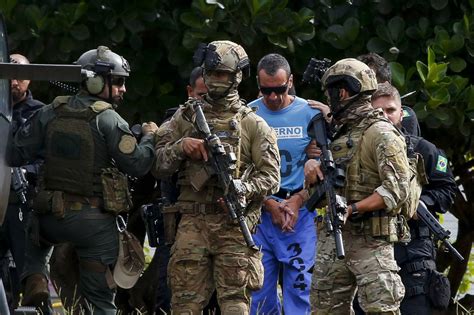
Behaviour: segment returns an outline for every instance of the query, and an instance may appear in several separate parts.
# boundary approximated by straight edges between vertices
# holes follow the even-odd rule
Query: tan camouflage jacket
[[[156,160],[152,172],[157,177],[169,176],[178,171],[178,184],[181,190],[177,201],[189,201],[203,203],[213,203],[223,194],[222,187],[219,187],[215,176],[210,178],[202,189],[196,191],[190,186],[189,181],[195,175],[188,172],[202,168],[204,161],[194,161],[186,157],[183,151],[181,139],[185,137],[201,138],[197,133],[190,119],[193,113],[192,102],[188,101],[185,105],[180,107],[170,121],[162,125],[155,136],[156,144]],[[240,165],[238,174],[242,175],[252,165],[251,170],[243,181],[246,188],[246,197],[248,201],[261,201],[266,196],[278,191],[280,180],[280,159],[275,135],[273,131],[264,120],[251,111],[246,111],[240,123]],[[212,122],[228,120],[235,116],[243,104],[239,102],[229,109],[217,111],[209,105],[202,106],[207,121],[211,128],[211,132],[216,132]],[[226,139],[220,137],[223,145],[230,145]]]
[[[381,110],[374,110],[368,101],[350,107],[341,122],[343,127],[330,146],[335,162],[346,165],[346,183],[345,194],[348,201],[358,201],[376,192],[382,196],[388,213],[392,215],[399,213],[401,206],[407,199],[409,195],[409,163],[407,158],[405,141],[401,133],[387,120],[383,119]],[[352,163],[357,149],[359,153],[359,163]],[[352,141],[352,147],[346,144]]]

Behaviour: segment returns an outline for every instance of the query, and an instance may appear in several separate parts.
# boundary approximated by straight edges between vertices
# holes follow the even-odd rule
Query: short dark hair
[[[357,59],[365,63],[370,68],[375,72],[377,81],[379,83],[387,82],[391,83],[391,70],[389,65],[386,59],[375,53],[371,52],[370,53],[358,56]]]
[[[203,76],[203,71],[202,67],[198,67],[200,66],[196,67],[191,71],[191,73],[189,79],[189,85],[193,88],[195,88],[196,84],[196,82],[199,78]]]
[[[279,54],[273,53],[272,54],[268,54],[261,58],[257,66],[257,76],[262,69],[270,76],[274,76],[279,69],[283,69],[286,73],[288,79],[291,74],[291,69],[289,64],[285,57]]]
[[[371,99],[373,101],[378,98],[381,97],[389,97],[394,99],[397,104],[401,106],[401,98],[398,90],[389,83],[387,82],[383,82],[385,83],[379,83],[378,85],[378,89],[372,94]]]

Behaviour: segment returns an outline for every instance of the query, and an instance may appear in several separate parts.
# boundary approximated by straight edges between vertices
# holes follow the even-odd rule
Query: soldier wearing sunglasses
[[[264,270],[264,283],[263,288],[252,295],[251,314],[281,314],[281,307],[277,292],[277,286],[279,271],[283,270],[283,309],[286,314],[308,314],[310,310],[309,297],[311,276],[308,270],[313,266],[314,260],[316,237],[313,221],[315,214],[309,211],[304,207],[302,185],[304,177],[303,167],[307,157],[306,150],[311,140],[307,133],[307,126],[313,116],[320,111],[309,108],[307,101],[289,93],[293,86],[293,77],[287,60],[279,54],[270,54],[263,57],[259,62],[257,68],[257,75],[258,85],[261,97],[248,105],[258,108],[256,113],[262,117],[276,132],[281,161],[281,184],[278,192],[266,198],[262,214],[262,222],[258,227],[254,239],[258,246],[262,246]]]

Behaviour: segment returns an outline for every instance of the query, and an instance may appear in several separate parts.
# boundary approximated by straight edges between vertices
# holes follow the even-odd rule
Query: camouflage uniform
[[[340,194],[346,197],[349,205],[364,199],[376,191],[382,198],[387,208],[378,211],[364,213],[359,218],[351,217],[343,227],[342,232],[346,254],[345,258],[341,260],[336,258],[334,235],[328,234],[322,222],[318,222],[318,245],[312,281],[311,296],[312,311],[316,314],[353,314],[352,303],[357,289],[359,296],[359,301],[366,314],[398,314],[400,303],[404,294],[404,287],[397,273],[398,269],[394,256],[393,248],[396,214],[400,212],[401,205],[408,197],[408,165],[405,142],[401,134],[386,120],[382,117],[382,112],[371,107],[369,96],[363,95],[350,103],[337,121],[338,131],[330,145],[335,162],[341,164],[346,169],[346,183]]]
[[[156,150],[157,160],[154,169],[155,176],[166,176],[178,171],[179,198],[174,207],[181,215],[174,244],[171,250],[171,257],[168,267],[168,278],[172,294],[172,306],[173,314],[200,314],[203,308],[208,302],[214,289],[217,289],[218,301],[223,314],[248,314],[249,308],[250,290],[259,289],[263,282],[263,268],[261,264],[261,253],[254,249],[247,247],[238,224],[230,219],[229,214],[215,202],[223,195],[223,189],[219,186],[215,177],[211,177],[197,192],[190,184],[199,177],[205,161],[190,160],[184,153],[181,141],[185,137],[198,138],[192,122],[194,100],[190,100],[178,110],[169,123],[160,128],[156,135]],[[206,95],[203,107],[204,114],[213,133],[218,135],[226,149],[234,151],[238,157],[237,170],[233,175],[238,178],[246,171],[246,176],[242,179],[246,189],[246,198],[249,203],[246,216],[249,227],[252,231],[260,216],[260,207],[264,196],[278,191],[279,179],[279,156],[275,135],[267,124],[240,101],[235,87],[231,93],[218,102]],[[238,47],[233,42],[225,42],[221,47]]]

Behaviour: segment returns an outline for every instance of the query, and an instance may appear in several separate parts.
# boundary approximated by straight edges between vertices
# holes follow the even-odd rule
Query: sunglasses
[[[278,95],[284,94],[287,91],[289,83],[288,81],[287,83],[281,86],[273,87],[266,87],[260,86],[259,89],[262,94],[267,95],[271,95],[272,93],[272,92]]]
[[[125,85],[125,78],[123,77],[113,77],[111,80],[111,84],[116,86],[121,87],[124,85]]]

